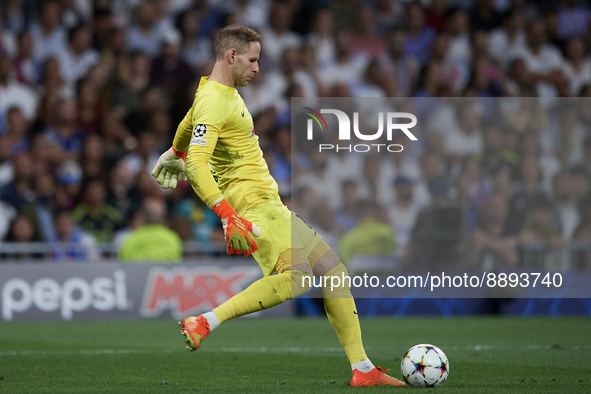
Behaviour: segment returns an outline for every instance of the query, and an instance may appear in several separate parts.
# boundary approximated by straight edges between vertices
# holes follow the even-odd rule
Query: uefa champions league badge
[[[194,127],[193,134],[194,137],[199,138],[204,137],[207,133],[207,126],[204,124],[199,124]]]

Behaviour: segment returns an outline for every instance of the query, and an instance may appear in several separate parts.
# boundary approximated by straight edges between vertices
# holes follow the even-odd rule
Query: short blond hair
[[[223,58],[226,51],[232,48],[235,48],[239,55],[247,51],[250,43],[256,42],[260,42],[261,35],[252,29],[242,25],[235,24],[224,27],[218,34],[213,45],[214,51],[216,58],[221,59]]]

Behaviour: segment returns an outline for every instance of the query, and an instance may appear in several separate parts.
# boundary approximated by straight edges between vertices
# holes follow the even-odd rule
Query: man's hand
[[[240,217],[225,199],[220,200],[222,201],[216,203],[212,206],[212,210],[219,216],[222,221],[228,254],[243,254],[247,257],[259,249],[251,233],[256,237],[260,237],[260,230],[256,225],[245,219]]]
[[[151,175],[155,177],[163,189],[175,189],[178,182],[182,182],[188,180],[184,172],[185,166],[185,160],[186,152],[178,152],[172,147],[162,154],[153,170],[152,170]]]

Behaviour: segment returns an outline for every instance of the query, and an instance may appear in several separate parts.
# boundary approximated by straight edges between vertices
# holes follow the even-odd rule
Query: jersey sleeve
[[[203,100],[203,105],[195,104],[180,124],[176,134],[173,146],[180,151],[188,150],[186,157],[185,172],[196,194],[210,207],[218,200],[223,197],[209,169],[208,163],[217,143],[219,135],[228,117],[224,107],[216,106],[215,100]]]

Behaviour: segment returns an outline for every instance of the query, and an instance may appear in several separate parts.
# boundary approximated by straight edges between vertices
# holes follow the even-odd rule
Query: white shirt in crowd
[[[38,24],[34,24],[31,28],[31,32],[34,43],[34,55],[35,59],[41,62],[50,56],[59,56],[66,48],[66,33],[63,27],[57,27],[52,31],[50,35],[46,36],[42,32],[41,28]]]
[[[570,62],[565,62],[562,68],[565,77],[569,80],[570,88],[570,94],[573,96],[579,96],[579,93],[582,87],[587,84],[591,84],[591,60],[587,58],[583,62],[582,66],[580,70],[575,70]]]
[[[300,36],[295,33],[288,30],[283,32],[281,35],[276,34],[271,28],[261,29],[261,36],[264,43],[264,51],[262,52],[262,56],[271,61],[271,67],[279,67],[282,55],[285,49],[292,48],[299,48],[301,44]]]
[[[576,205],[575,204],[571,204],[567,206],[562,206],[557,203],[555,207],[558,214],[562,230],[562,237],[567,241],[571,240],[578,225],[580,219],[580,215]]]
[[[364,72],[365,72],[368,61],[367,57],[362,55],[352,55],[345,63],[334,62],[328,66],[320,70],[320,77],[324,84],[330,87],[340,84],[351,86],[355,83],[361,81]]]
[[[20,83],[15,80],[11,80],[7,86],[0,85],[0,113],[6,113],[7,110],[14,106],[20,109],[23,114],[29,121],[33,121],[36,117],[37,101],[37,97],[34,91],[26,85]]]
[[[511,42],[506,32],[503,28],[496,28],[489,35],[489,51],[492,57],[496,58],[501,64],[506,66],[507,54],[521,47],[525,47],[526,41],[525,34],[521,31],[516,34],[516,35]]]
[[[100,59],[97,51],[93,49],[88,49],[79,55],[74,54],[69,48],[60,54],[59,60],[61,73],[64,80],[71,84],[75,83],[79,79],[85,75],[89,68],[98,63]]]
[[[558,49],[551,45],[543,44],[537,54],[533,53],[530,48],[526,46],[516,47],[511,50],[506,57],[508,62],[518,58],[523,60],[528,70],[534,73],[548,73],[552,71],[562,69],[564,62],[563,58]],[[536,88],[540,97],[557,97],[557,90],[553,85],[545,82],[539,82]]]

